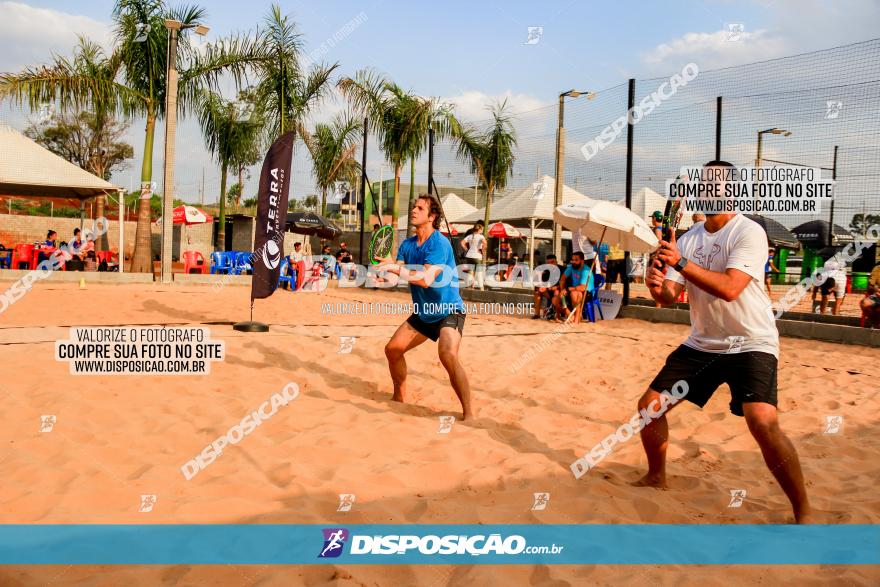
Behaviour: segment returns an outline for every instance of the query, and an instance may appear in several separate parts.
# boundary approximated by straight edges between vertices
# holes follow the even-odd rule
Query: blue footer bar
[[[754,564],[763,565],[788,564],[880,565],[880,525],[865,525],[417,525],[156,525],[0,525],[0,564],[486,564]]]

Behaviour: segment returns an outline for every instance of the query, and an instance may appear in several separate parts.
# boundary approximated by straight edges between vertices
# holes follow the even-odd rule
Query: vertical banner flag
[[[277,287],[283,254],[284,236],[286,225],[292,157],[293,152],[294,132],[289,132],[278,138],[272,145],[265,158],[260,177],[258,199],[253,261],[253,273],[251,299],[265,298],[271,296]]]

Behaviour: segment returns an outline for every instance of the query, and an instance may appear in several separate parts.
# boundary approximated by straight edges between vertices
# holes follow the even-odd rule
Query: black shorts
[[[417,314],[413,314],[407,319],[407,323],[415,329],[419,333],[436,342],[438,339],[442,328],[447,327],[457,329],[462,335],[466,315],[462,312],[455,312],[436,322],[424,322]]]
[[[664,366],[651,383],[650,388],[661,393],[669,391],[676,382],[683,380],[689,385],[684,398],[702,408],[722,383],[727,383],[731,391],[730,411],[735,415],[743,417],[742,403],[760,402],[777,406],[777,359],[773,354],[763,352],[713,353],[701,351],[682,345],[669,355]]]
[[[619,277],[621,283],[624,283],[626,276],[626,263],[625,259],[620,259],[618,260],[608,260],[606,266],[606,283],[616,283]]]

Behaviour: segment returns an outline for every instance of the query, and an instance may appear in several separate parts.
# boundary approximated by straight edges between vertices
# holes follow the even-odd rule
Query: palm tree
[[[322,100],[332,87],[328,82],[339,63],[328,65],[316,64],[305,72],[302,66],[302,45],[301,34],[297,32],[296,23],[287,16],[282,16],[280,7],[274,4],[265,19],[265,29],[259,33],[260,42],[265,58],[256,66],[259,81],[253,91],[256,101],[262,105],[266,116],[266,131],[269,144],[287,131],[297,131],[302,137],[305,133],[304,120],[312,108]]]
[[[517,143],[516,134],[512,124],[512,117],[505,112],[507,105],[506,100],[489,108],[493,117],[493,122],[484,132],[471,126],[461,129],[456,138],[458,144],[457,155],[460,160],[470,165],[472,173],[476,173],[481,183],[485,186],[487,193],[484,221],[488,230],[491,205],[496,189],[503,191],[506,187],[508,178],[512,177],[515,158],[513,152]]]
[[[200,124],[207,147],[217,160],[221,167],[220,195],[218,219],[218,250],[225,250],[225,240],[226,183],[229,169],[238,167],[249,154],[257,150],[263,125],[258,109],[251,111],[249,118],[242,118],[236,101],[225,100],[218,94],[211,92],[202,92],[199,97],[197,111]]]
[[[115,24],[116,42],[113,52],[107,59],[112,76],[94,76],[94,71],[78,60],[71,62],[56,56],[52,67],[30,67],[17,74],[4,74],[0,79],[0,94],[10,94],[20,102],[26,98],[32,107],[38,103],[57,99],[62,107],[73,104],[97,106],[103,103],[125,116],[144,116],[146,120],[141,177],[142,186],[149,188],[152,180],[152,162],[156,121],[164,115],[167,65],[168,33],[165,27],[165,18],[171,18],[189,26],[204,19],[205,10],[196,6],[168,7],[163,0],[117,0],[113,13]],[[237,84],[248,67],[266,59],[257,36],[233,37],[206,45],[200,52],[194,50],[185,31],[181,31],[178,48],[179,94],[178,102],[182,115],[193,106],[200,91],[206,88],[216,88],[219,75],[229,72]],[[151,236],[150,231],[150,198],[142,198],[139,204],[137,229],[131,271],[150,271]]]
[[[360,165],[354,158],[363,124],[350,114],[336,116],[330,124],[317,123],[313,133],[304,136],[305,143],[311,155],[313,163],[313,171],[316,181],[315,185],[321,190],[321,214],[326,215],[327,190],[333,187],[336,181],[344,179],[353,184],[360,173]]]
[[[438,139],[458,133],[459,125],[448,106],[440,104],[437,100],[420,97],[406,91],[390,80],[370,70],[361,70],[352,78],[347,77],[340,80],[338,86],[343,95],[348,99],[355,110],[367,117],[372,126],[387,160],[395,170],[392,217],[392,226],[396,226],[399,214],[400,179],[403,164],[407,159],[416,158],[423,152],[427,144],[429,130],[433,124]]]

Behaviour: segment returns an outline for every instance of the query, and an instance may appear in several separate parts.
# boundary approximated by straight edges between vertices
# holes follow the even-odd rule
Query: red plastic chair
[[[199,273],[205,274],[208,273],[210,268],[203,254],[198,251],[186,251],[183,253],[184,261],[184,272],[188,274],[193,270]]]
[[[30,244],[19,244],[14,247],[12,266],[13,269],[20,269],[22,264],[26,264],[28,269],[30,269],[33,258],[34,249],[34,245]]]
[[[114,262],[118,255],[112,251],[96,251],[96,259],[99,265],[101,261],[105,261],[109,264]]]

